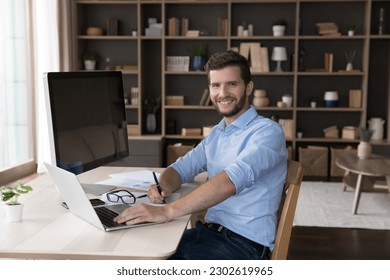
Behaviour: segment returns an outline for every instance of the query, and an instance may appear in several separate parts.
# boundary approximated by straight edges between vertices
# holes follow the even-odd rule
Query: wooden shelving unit
[[[74,70],[82,70],[81,55],[86,50],[98,53],[103,58],[109,56],[113,65],[137,65],[137,70],[124,72],[125,94],[133,87],[139,87],[140,97],[138,105],[127,106],[129,123],[138,124],[140,137],[148,135],[145,122],[146,116],[142,104],[147,96],[161,97],[162,103],[161,110],[157,115],[158,126],[156,134],[165,140],[164,144],[186,141],[198,142],[202,137],[180,135],[181,127],[199,127],[215,124],[221,119],[211,106],[200,106],[199,101],[207,84],[207,75],[200,71],[177,72],[167,71],[166,56],[190,56],[188,48],[199,45],[207,46],[209,56],[216,52],[239,47],[242,42],[257,42],[268,48],[269,58],[274,46],[285,46],[290,60],[281,64],[286,72],[274,73],[275,63],[269,59],[270,72],[263,73],[253,72],[255,89],[266,89],[271,106],[257,109],[259,113],[267,117],[276,116],[293,120],[295,129],[303,131],[303,138],[291,137],[287,139],[287,145],[293,148],[293,157],[297,158],[297,149],[309,145],[321,145],[331,147],[356,146],[358,140],[324,138],[323,129],[336,124],[340,131],[345,126],[365,126],[371,117],[380,117],[386,121],[385,140],[373,143],[381,148],[390,145],[390,2],[383,0],[282,0],[278,1],[264,0],[218,0],[212,1],[146,0],[110,1],[96,0],[86,1],[74,0],[74,16]],[[195,29],[205,34],[198,37],[170,36],[168,32],[168,21],[170,17],[189,18],[189,29]],[[86,36],[85,31],[88,26],[99,26],[104,30],[107,18],[116,18],[120,21],[119,33],[115,36]],[[336,22],[341,34],[337,36],[319,36],[315,24],[319,22]],[[326,90],[334,90],[339,92],[339,106],[335,108],[323,107],[323,95]],[[348,103],[348,93],[349,89],[362,89],[362,108],[349,108]],[[272,34],[272,22],[281,17],[288,22],[285,36],[275,38]],[[145,36],[149,18],[155,18],[162,26],[161,36]],[[324,68],[324,52],[331,52],[334,56],[332,72],[306,70]],[[357,51],[353,63],[356,72],[345,72],[346,60],[344,53],[351,50]],[[182,106],[165,105],[165,96],[183,95],[186,103]],[[386,10],[385,34],[378,35],[378,16],[380,7]],[[289,108],[279,108],[275,105],[285,93],[293,96],[293,106]],[[242,24],[253,24],[253,36],[237,36],[237,27]],[[228,33],[218,37],[218,18],[226,18],[228,23]],[[305,71],[298,71],[300,49],[305,51],[304,61]],[[351,25],[356,25],[356,34],[351,37],[346,34]],[[318,108],[310,108],[309,100],[314,97],[318,100]],[[137,36],[131,36],[132,27],[137,27]],[[101,63],[98,68],[103,69]]]

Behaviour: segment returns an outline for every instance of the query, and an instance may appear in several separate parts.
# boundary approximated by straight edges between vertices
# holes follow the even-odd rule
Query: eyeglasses
[[[116,190],[114,191],[113,191],[106,193],[107,200],[110,202],[116,203],[120,201],[125,204],[133,204],[135,203],[137,198],[140,198],[148,196],[146,195],[141,195],[137,197],[133,194],[130,192],[126,190]]]

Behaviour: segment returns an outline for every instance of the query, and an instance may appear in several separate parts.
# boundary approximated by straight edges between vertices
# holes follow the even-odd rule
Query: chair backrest
[[[303,175],[303,168],[302,164],[296,161],[288,160],[288,167],[285,185],[283,194],[282,199],[279,210],[279,218],[276,236],[274,249],[271,256],[271,260],[286,260],[290,241],[294,216]]]

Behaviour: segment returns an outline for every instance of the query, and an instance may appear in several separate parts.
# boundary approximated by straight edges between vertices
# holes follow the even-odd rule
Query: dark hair
[[[252,80],[249,63],[245,57],[234,51],[229,50],[221,53],[216,53],[211,56],[209,60],[205,66],[205,69],[208,75],[208,79],[210,80],[209,74],[211,70],[217,70],[222,69],[229,66],[238,66],[241,71],[241,77],[244,81],[246,85]]]

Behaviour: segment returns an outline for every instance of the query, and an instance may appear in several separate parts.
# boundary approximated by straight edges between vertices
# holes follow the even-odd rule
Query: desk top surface
[[[47,173],[28,183],[35,189],[19,199],[24,203],[23,220],[19,223],[10,223],[6,221],[4,206],[0,208],[0,258],[23,258],[68,259],[165,259],[174,253],[189,220],[189,215],[176,219],[168,223],[139,227],[109,232],[102,231],[77,217],[61,206],[62,199],[55,187],[51,178]],[[80,183],[93,183],[109,178],[109,174],[149,169],[160,173],[163,169],[156,168],[101,167],[79,175]],[[180,190],[182,196],[191,191],[197,184],[184,184]]]
[[[368,176],[385,176],[390,175],[390,159],[377,155],[373,155],[367,159],[359,159],[356,154],[347,153],[342,155],[336,159],[336,164],[340,167],[348,171]]]

